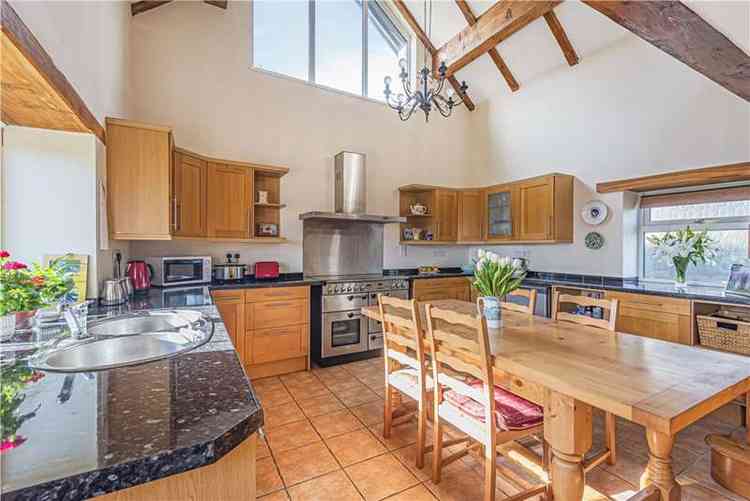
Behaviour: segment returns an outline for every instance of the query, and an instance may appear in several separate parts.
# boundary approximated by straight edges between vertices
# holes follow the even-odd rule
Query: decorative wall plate
[[[608,213],[608,207],[602,201],[594,200],[586,203],[583,208],[581,214],[582,219],[588,224],[593,225],[598,225],[602,223],[606,220]]]
[[[601,234],[597,232],[589,232],[585,237],[585,245],[588,249],[595,250],[601,249],[603,247],[605,240]]]

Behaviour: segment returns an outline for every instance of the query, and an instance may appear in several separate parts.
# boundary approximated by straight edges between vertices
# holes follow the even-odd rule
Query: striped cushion
[[[543,422],[543,408],[498,386],[494,386],[494,392],[496,425],[503,430],[521,430],[536,426]],[[483,404],[454,390],[449,390],[444,392],[445,401],[459,409],[463,413],[481,422],[485,422],[485,410]],[[483,385],[481,380],[466,381],[473,388],[482,391]]]

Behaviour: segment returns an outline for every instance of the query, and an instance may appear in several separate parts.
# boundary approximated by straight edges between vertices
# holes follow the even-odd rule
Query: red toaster
[[[262,279],[279,278],[279,263],[276,261],[267,261],[263,262],[255,262],[255,279]]]

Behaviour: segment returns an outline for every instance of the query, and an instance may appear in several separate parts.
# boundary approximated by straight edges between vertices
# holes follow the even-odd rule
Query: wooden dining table
[[[584,457],[592,445],[593,407],[645,426],[650,460],[641,479],[641,489],[632,500],[681,500],[681,491],[672,467],[672,449],[678,432],[717,409],[750,392],[750,357],[693,347],[617,332],[503,310],[502,327],[489,330],[495,382],[544,408],[544,438],[552,450],[551,487],[554,499],[565,501],[582,499],[585,485]],[[477,315],[476,304],[455,300],[430,301],[433,307]],[[363,315],[379,321],[377,305],[362,308]]]

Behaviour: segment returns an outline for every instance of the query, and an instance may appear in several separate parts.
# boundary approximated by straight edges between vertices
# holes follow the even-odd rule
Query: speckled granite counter
[[[4,353],[2,385],[19,384],[18,400],[7,405],[8,424],[17,428],[15,444],[4,443],[2,453],[2,500],[79,500],[141,484],[210,464],[218,460],[254,433],[263,424],[263,412],[215,307],[197,305],[190,308],[205,312],[216,322],[213,338],[206,345],[175,358],[134,366],[89,373],[64,374],[29,370],[25,361],[30,352],[18,353],[14,362]],[[154,291],[133,301],[132,309],[158,308],[162,294]],[[117,309],[99,310],[94,313],[117,312]]]
[[[275,287],[311,285],[322,285],[322,281],[315,279],[304,278],[302,273],[283,273],[278,278],[268,279],[256,279],[253,275],[249,275],[240,281],[222,282],[214,281],[208,286],[212,290],[237,289]]]

